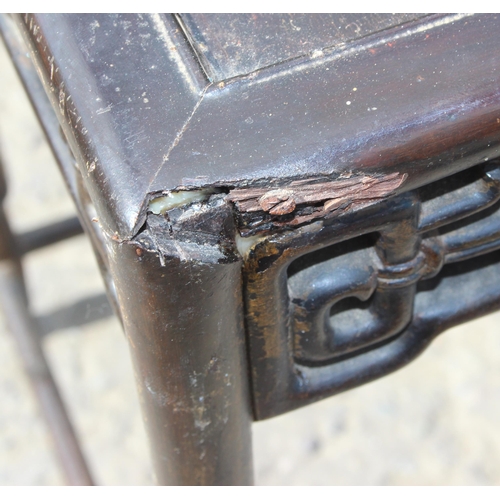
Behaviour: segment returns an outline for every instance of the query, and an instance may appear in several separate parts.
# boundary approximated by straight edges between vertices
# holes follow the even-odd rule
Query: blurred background
[[[500,485],[500,317],[497,313],[446,332],[434,342],[430,349],[408,367],[386,378],[283,416],[253,424],[255,467],[257,485]],[[24,262],[32,308],[42,325],[45,349],[79,435],[96,481],[103,485],[147,485],[153,482],[147,444],[137,400],[128,349],[118,322],[112,315],[90,246],[83,235],[30,254]],[[4,48],[0,43],[0,144],[9,186],[6,208],[15,232],[22,232],[74,214],[73,206]],[[0,485],[64,485],[44,422],[40,416],[13,342],[0,316]]]

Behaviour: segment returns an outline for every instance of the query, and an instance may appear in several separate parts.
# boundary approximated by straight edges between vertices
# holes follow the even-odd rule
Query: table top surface
[[[130,15],[62,15],[43,14],[17,18],[31,47],[33,57],[84,175],[86,186],[106,226],[126,239],[142,227],[151,199],[169,191],[218,187],[227,191],[249,187],[282,187],[298,180],[321,182],[347,176],[398,174],[407,176],[398,192],[419,186],[500,154],[500,32],[498,15],[343,15]]]
[[[410,21],[425,17],[425,14],[256,14],[201,14],[181,14],[177,17],[209,77],[216,82],[242,75],[288,60],[341,45]]]

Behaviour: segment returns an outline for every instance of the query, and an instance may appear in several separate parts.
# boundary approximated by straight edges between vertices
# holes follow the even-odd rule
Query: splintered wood
[[[265,188],[249,188],[232,190],[227,197],[227,200],[232,201],[240,212],[266,212],[274,216],[279,216],[291,214],[295,211],[297,216],[287,224],[297,224],[323,216],[337,210],[344,211],[355,206],[368,205],[394,192],[405,181],[407,174],[394,173],[383,176],[361,176],[325,182],[312,183],[311,180],[296,181],[283,188],[270,190]]]

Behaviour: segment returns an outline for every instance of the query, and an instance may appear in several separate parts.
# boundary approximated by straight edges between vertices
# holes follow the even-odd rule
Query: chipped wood
[[[314,211],[307,213],[297,213],[295,218],[287,223],[294,225],[323,216],[340,209],[346,210],[350,207],[369,204],[394,192],[406,180],[407,174],[396,173],[380,176],[359,176],[324,182],[305,182],[304,180],[293,182],[286,187],[277,189],[255,188],[236,189],[231,191],[226,199],[234,203],[239,211],[247,213],[256,212],[266,212],[274,216],[281,216],[291,214],[295,211],[308,206],[314,207]]]

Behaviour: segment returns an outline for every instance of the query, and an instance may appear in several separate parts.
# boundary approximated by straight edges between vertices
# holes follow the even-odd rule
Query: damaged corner
[[[163,267],[169,258],[178,258],[181,262],[190,260],[208,263],[215,263],[234,262],[240,258],[235,242],[235,234],[236,230],[232,208],[225,201],[227,191],[219,188],[205,188],[194,190],[182,190],[163,192],[152,195],[147,206],[145,220],[143,225],[131,242],[138,246],[138,252],[144,251],[157,253]]]
[[[277,231],[292,230],[314,221],[329,219],[373,204],[396,193],[407,178],[407,174],[396,172],[384,175],[342,176],[334,180],[316,179],[293,180],[282,186],[256,187],[209,187],[194,189],[181,189],[151,194],[147,206],[144,224],[133,240],[145,250],[157,252],[163,266],[168,256],[186,260],[192,259],[208,262],[234,261],[241,258],[246,259],[256,245]]]

